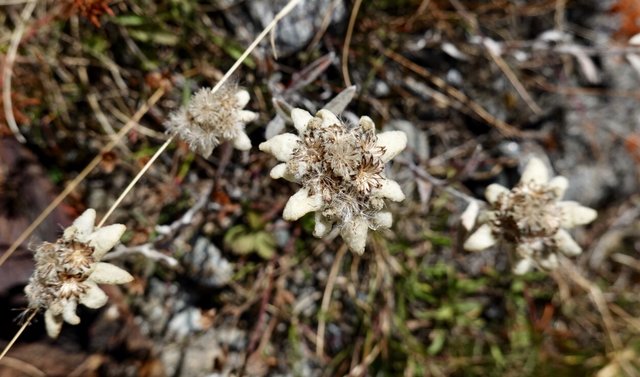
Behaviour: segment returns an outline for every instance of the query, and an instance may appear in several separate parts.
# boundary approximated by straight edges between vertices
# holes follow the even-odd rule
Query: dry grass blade
[[[1,361],[4,357],[6,355],[13,345],[31,322],[35,316],[38,312],[39,311],[34,310],[25,321],[18,331],[16,333],[9,343],[7,344],[0,355],[0,359]]]
[[[342,55],[342,69],[345,85],[347,87],[351,86],[352,84],[349,77],[348,67],[349,55],[349,50],[354,27],[355,23],[362,1],[363,0],[356,0],[353,6],[345,39],[343,47]]]
[[[601,315],[605,330],[609,338],[611,344],[614,350],[619,350],[623,348],[623,344],[618,333],[616,331],[614,326],[615,322],[610,311],[605,297],[601,289],[580,274],[575,267],[572,262],[565,258],[561,258],[561,268],[564,273],[562,275],[568,276],[574,282],[588,293]]]
[[[87,176],[102,160],[103,154],[112,150],[128,132],[136,126],[138,122],[147,112],[164,94],[164,89],[158,89],[136,113],[131,118],[127,123],[100,152],[65,188],[20,235],[0,258],[0,266],[2,266],[6,261],[17,249],[51,213]]]
[[[18,141],[22,143],[26,143],[26,140],[19,130],[13,112],[13,106],[11,96],[11,83],[13,63],[15,62],[19,45],[25,30],[25,25],[27,21],[31,16],[37,3],[35,2],[29,2],[24,8],[21,14],[21,22],[17,25],[15,30],[12,35],[10,46],[5,59],[3,66],[2,83],[3,81],[2,94],[4,111],[7,124]]]
[[[97,227],[98,228],[102,227],[107,219],[120,204],[126,195],[132,190],[135,185],[142,177],[148,170],[151,166],[170,144],[174,139],[173,135],[161,146],[143,167],[140,171],[131,181],[125,189],[113,204],[98,224]]]
[[[338,250],[328,278],[323,297],[320,312],[318,327],[316,338],[316,354],[320,357],[322,357],[324,353],[324,337],[326,326],[326,314],[329,308],[334,285],[340,268],[342,264],[342,260],[348,248],[345,244]]]
[[[302,0],[292,0],[277,14],[271,22],[256,38],[212,89],[210,93],[214,93],[220,89],[255,48],[269,33],[286,14],[287,14]],[[135,185],[173,140],[173,136],[164,143],[133,179],[121,194],[98,224],[97,227],[101,227],[107,219],[119,205],[127,194],[132,190]]]
[[[0,362],[0,364],[18,371],[27,376],[34,377],[47,377],[46,373],[34,366],[28,363],[18,359],[11,357],[4,357]]]
[[[397,53],[387,49],[380,48],[381,52],[386,56],[422,77],[428,80],[434,85],[444,91],[462,105],[468,106],[478,117],[494,127],[504,136],[509,137],[524,137],[523,133],[513,126],[495,117],[486,110],[480,105],[469,98],[463,93],[447,84],[444,80],[434,75],[423,67],[417,65],[401,55]]]

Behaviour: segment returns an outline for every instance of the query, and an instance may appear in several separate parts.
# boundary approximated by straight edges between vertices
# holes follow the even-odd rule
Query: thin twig
[[[377,46],[380,51],[386,56],[422,77],[428,80],[437,87],[443,90],[454,99],[464,105],[468,106],[478,117],[494,127],[505,136],[510,137],[520,137],[524,136],[522,132],[513,126],[495,117],[480,105],[468,97],[463,93],[448,84],[442,79],[433,74],[425,68],[416,64],[403,56],[393,51],[386,49],[381,46]]]
[[[102,160],[103,155],[113,149],[127,133],[137,125],[139,121],[147,112],[164,94],[164,90],[160,88],[147,100],[145,104],[138,109],[138,110],[125,125],[100,152],[65,188],[20,235],[0,258],[0,266],[2,266],[6,261],[17,249],[67,196],[71,193]]]
[[[143,167],[139,172],[132,180],[129,184],[116,200],[103,217],[96,227],[97,228],[102,227],[107,219],[119,205],[127,194],[132,190],[135,185],[148,170],[151,166],[168,146],[174,140],[175,136],[171,136],[156,152]]]
[[[8,352],[11,349],[14,344],[30,323],[37,313],[39,311],[33,310],[31,314],[30,315],[17,332],[11,340],[5,347],[0,355],[0,360],[4,359],[3,358]]]
[[[277,23],[297,5],[302,0],[292,0],[277,14],[271,22],[258,36],[237,60],[232,66],[211,90],[212,94],[216,92],[232,75],[236,70],[262,40],[275,27]],[[97,227],[101,227],[130,191],[156,160],[175,138],[173,135],[166,141],[143,167],[140,172],[136,175],[100,221]]]
[[[490,42],[485,39],[485,46],[489,56],[493,59],[496,64],[502,71],[523,100],[532,111],[537,115],[543,112],[540,107],[531,96],[512,69],[500,55],[495,53],[494,49],[489,44]]]
[[[29,2],[24,8],[21,14],[21,20],[12,34],[10,46],[5,59],[3,67],[3,86],[2,90],[4,110],[6,121],[9,127],[17,140],[21,143],[25,143],[27,139],[21,134],[16,122],[13,111],[13,106],[11,96],[11,82],[13,65],[17,56],[18,48],[25,30],[26,21],[31,17],[37,3],[35,2]]]
[[[614,320],[609,310],[607,302],[601,289],[579,273],[571,261],[566,258],[562,257],[560,261],[562,269],[571,279],[574,282],[588,293],[599,312],[600,312],[606,333],[614,350],[618,350],[622,349],[623,345],[619,335],[615,330],[614,325]]]
[[[346,87],[352,86],[349,76],[348,66],[349,56],[349,49],[355,23],[362,1],[363,0],[356,0],[353,6],[345,39],[342,52],[342,71]]]
[[[340,269],[342,260],[347,250],[347,246],[344,245],[338,250],[328,278],[322,301],[321,306],[316,337],[316,354],[322,358],[324,353],[324,338],[326,326],[326,316],[330,306],[331,298],[337,275]]]
[[[271,30],[275,27],[277,23],[291,11],[301,0],[291,0],[274,18],[245,51],[236,61],[233,65],[213,88],[210,92],[216,92],[229,78],[235,71]]]
[[[365,374],[366,369],[378,356],[380,352],[380,348],[377,343],[372,350],[362,362],[354,367],[350,372],[348,376],[353,377],[361,376]]]
[[[12,368],[23,373],[23,374],[34,377],[46,377],[46,375],[43,371],[31,364],[19,359],[5,356],[0,362],[0,365],[3,365],[7,367]]]

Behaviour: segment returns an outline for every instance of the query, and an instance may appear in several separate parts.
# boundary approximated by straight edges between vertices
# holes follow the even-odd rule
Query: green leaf
[[[275,255],[276,243],[271,233],[264,232],[259,232],[254,235],[255,246],[255,250],[259,256],[266,260],[271,259]]]
[[[446,338],[446,332],[441,329],[434,329],[430,335],[431,340],[432,340],[430,345],[427,351],[430,355],[435,355],[439,353],[443,348]]]
[[[237,254],[244,255],[248,254],[254,251],[256,246],[256,240],[254,235],[250,234],[245,234],[239,236],[231,242],[230,246],[233,252]]]
[[[262,217],[258,214],[254,212],[248,212],[247,215],[247,221],[249,225],[250,228],[254,230],[259,230],[263,228],[264,224]]]
[[[146,20],[142,17],[137,15],[123,15],[115,17],[114,22],[120,25],[125,26],[140,26],[144,24]]]

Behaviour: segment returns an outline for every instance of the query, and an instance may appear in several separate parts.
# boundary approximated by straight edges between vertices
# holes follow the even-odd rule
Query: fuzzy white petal
[[[384,228],[386,229],[392,227],[393,217],[391,213],[387,211],[383,211],[381,212],[377,212],[371,220],[373,228]]]
[[[310,113],[305,110],[297,108],[294,108],[291,112],[291,117],[293,121],[295,127],[301,135],[305,131],[309,122],[314,117]]]
[[[546,257],[548,258],[539,261],[539,266],[546,270],[552,270],[557,268],[559,264],[557,256],[555,253],[551,253]]]
[[[250,99],[250,94],[245,90],[239,90],[235,95],[237,101],[240,108],[243,108],[249,103]]]
[[[331,111],[324,109],[322,109],[317,112],[317,116],[319,117],[323,120],[322,125],[322,127],[325,127],[337,124],[341,124],[341,123],[338,119],[335,114],[334,115]]]
[[[109,263],[99,262],[95,266],[93,271],[89,277],[89,279],[97,283],[102,284],[122,284],[131,282],[133,278],[131,274],[121,268]]]
[[[362,116],[359,121],[359,124],[361,128],[365,131],[371,131],[375,130],[375,124],[371,118],[367,116]]]
[[[509,189],[499,184],[494,183],[488,186],[485,191],[485,197],[490,204],[493,205],[497,202],[498,198],[503,194],[507,194],[509,193]]]
[[[232,140],[234,148],[244,151],[249,150],[252,148],[251,141],[248,136],[243,132],[241,132]]]
[[[259,145],[259,149],[264,152],[272,154],[277,159],[284,162],[288,161],[291,157],[294,150],[298,147],[300,140],[298,136],[290,133],[286,133],[275,136]]]
[[[462,224],[465,229],[469,232],[475,225],[476,221],[478,217],[479,209],[479,205],[477,201],[471,200],[464,212],[462,214],[460,218]]]
[[[320,213],[316,211],[315,218],[315,224],[313,233],[314,237],[321,238],[327,235],[331,231],[333,224],[332,222]]]
[[[270,176],[272,179],[276,179],[283,178],[288,181],[293,182],[298,182],[295,177],[291,174],[288,172],[286,163],[281,163],[272,168],[270,172]]]
[[[562,201],[557,204],[562,213],[561,227],[569,229],[579,225],[588,224],[597,218],[597,212],[595,210],[581,205],[577,202],[573,201]]]
[[[527,258],[520,260],[516,265],[513,270],[514,274],[518,275],[522,275],[528,272],[532,269],[533,265],[532,260]]]
[[[292,196],[290,198],[285,206],[283,213],[283,219],[290,221],[294,221],[300,218],[310,212],[315,211],[321,208],[323,204],[322,199],[320,195],[309,196],[309,191],[305,188],[301,189]]]
[[[367,220],[361,217],[357,217],[345,224],[341,230],[341,236],[351,251],[361,255],[364,253],[369,225]]]
[[[527,164],[522,174],[520,182],[532,182],[538,184],[547,184],[549,178],[549,174],[548,170],[546,166],[542,160],[536,157],[532,157]]]
[[[96,216],[96,212],[93,208],[89,208],[82,213],[79,217],[75,219],[71,227],[67,228],[65,232],[64,238],[75,237],[78,241],[85,242],[88,236],[93,232]]]
[[[467,239],[463,246],[465,250],[472,251],[480,251],[488,248],[496,244],[497,241],[493,234],[491,227],[487,224],[483,224]]]
[[[63,321],[62,317],[54,315],[51,310],[47,309],[44,314],[46,330],[49,337],[53,338],[57,338],[60,333],[62,327]]]
[[[562,176],[557,176],[553,178],[552,178],[548,184],[549,188],[553,190],[556,196],[556,198],[561,199],[564,195],[569,185],[569,183],[568,179]]]
[[[556,243],[558,249],[564,254],[568,256],[575,256],[581,254],[582,249],[575,241],[567,231],[561,229],[552,237]]]
[[[77,302],[75,300],[71,300],[66,303],[62,314],[64,321],[65,321],[70,324],[75,325],[79,324],[80,323],[80,319],[76,313],[77,306]]]
[[[379,188],[372,190],[371,195],[374,196],[384,198],[397,202],[403,201],[406,198],[399,184],[393,180],[385,179]]]
[[[126,226],[119,224],[112,224],[96,230],[87,238],[90,246],[94,247],[93,257],[97,261],[101,260],[103,256],[117,244],[122,236],[126,229]]]
[[[407,144],[407,137],[405,133],[401,131],[387,131],[377,135],[376,145],[380,146],[385,148],[385,153],[381,157],[382,161],[386,163],[392,159],[405,149]]]
[[[258,114],[252,111],[246,110],[241,110],[239,111],[238,112],[238,120],[243,123],[248,123],[253,121],[257,119],[258,118]]]
[[[88,280],[86,283],[88,287],[84,295],[80,297],[80,303],[89,308],[94,309],[100,308],[106,304],[108,300],[108,296],[104,292],[94,281]]]

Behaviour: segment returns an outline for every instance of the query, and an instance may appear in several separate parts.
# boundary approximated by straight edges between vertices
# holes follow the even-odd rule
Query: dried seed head
[[[131,274],[111,264],[99,262],[103,255],[116,244],[124,232],[125,226],[118,224],[111,225],[98,229],[94,229],[95,213],[94,209],[88,209],[74,222],[55,243],[44,242],[36,248],[34,258],[36,262],[35,269],[25,289],[30,309],[37,310],[44,309],[48,334],[52,337],[57,337],[64,321],[76,325],[80,320],[74,312],[79,302],[90,308],[97,308],[106,304],[106,296],[96,283],[122,284],[132,280]]]
[[[260,149],[272,154],[286,164],[277,165],[271,172],[272,178],[285,178],[299,183],[304,187],[290,199],[285,208],[284,219],[295,220],[309,212],[316,211],[316,228],[314,235],[321,237],[327,234],[335,223],[339,227],[343,238],[352,250],[358,253],[364,252],[367,234],[366,229],[391,226],[390,221],[377,221],[379,212],[384,208],[384,198],[400,202],[404,197],[397,183],[386,178],[383,172],[385,163],[402,151],[406,145],[406,135],[396,131],[375,135],[375,126],[369,117],[362,117],[358,125],[347,125],[327,110],[320,110],[315,117],[302,109],[294,109],[291,115],[299,135],[287,134],[279,135],[260,145]]]
[[[243,109],[249,101],[249,93],[233,84],[225,84],[215,92],[208,88],[202,88],[194,94],[189,103],[177,111],[170,114],[169,119],[166,125],[169,133],[180,138],[186,142],[193,151],[202,155],[207,158],[216,146],[225,141],[231,141],[236,149],[247,150],[251,148],[251,143],[244,130],[245,124],[256,119],[258,114]]]
[[[492,209],[480,216],[486,220],[467,240],[464,245],[465,249],[472,251],[478,251],[492,246],[501,239],[514,246],[517,256],[521,259],[514,268],[515,273],[522,274],[535,267],[547,270],[554,269],[558,264],[557,252],[570,256],[580,254],[582,250],[565,229],[589,223],[597,217],[596,211],[571,201],[560,201],[569,183],[565,178],[559,176],[549,180],[549,173],[543,162],[536,158],[532,158],[526,167],[519,183],[511,190],[496,184],[487,187],[485,195]]]
[[[560,209],[557,204],[557,198],[555,192],[549,187],[531,182],[521,182],[509,192],[501,194],[494,205],[495,218],[491,221],[493,228],[502,230],[502,237],[511,242],[517,243],[522,239],[552,237],[560,228]]]

